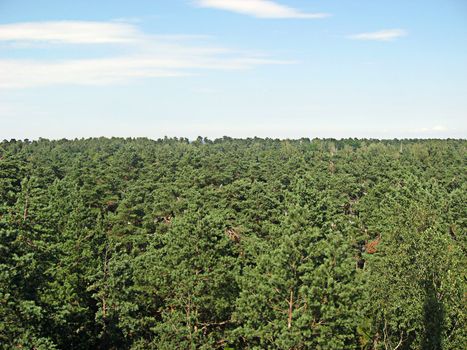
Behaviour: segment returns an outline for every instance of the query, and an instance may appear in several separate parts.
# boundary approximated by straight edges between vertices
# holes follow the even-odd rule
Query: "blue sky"
[[[445,138],[467,138],[467,2],[463,0],[208,0],[106,0],[52,1],[0,0],[0,139],[69,138],[99,136],[141,136],[153,138],[168,136],[248,137],[252,136],[290,138],[306,137]]]

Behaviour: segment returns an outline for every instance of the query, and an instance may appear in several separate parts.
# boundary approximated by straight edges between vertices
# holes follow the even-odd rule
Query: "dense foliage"
[[[467,222],[466,140],[312,140],[232,139],[227,137],[213,141],[200,138],[190,143],[187,139],[112,139],[12,141],[0,142],[0,349],[457,349],[463,349],[466,343],[466,232]]]

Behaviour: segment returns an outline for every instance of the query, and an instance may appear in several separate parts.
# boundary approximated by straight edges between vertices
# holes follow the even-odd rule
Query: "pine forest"
[[[287,140],[254,138],[236,139],[226,137],[214,140],[200,137],[196,139],[98,138],[67,140],[12,140],[0,142],[0,349],[68,350],[103,349],[223,349],[358,349],[362,350],[465,349],[467,342],[467,260],[467,197],[466,140],[439,140],[307,139]]]

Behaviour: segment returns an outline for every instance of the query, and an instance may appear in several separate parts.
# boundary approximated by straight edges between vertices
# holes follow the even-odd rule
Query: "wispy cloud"
[[[239,70],[250,69],[256,66],[270,64],[288,64],[294,62],[247,57],[221,57],[206,55],[196,57],[161,58],[150,56],[139,56],[117,57],[102,59],[91,59],[69,60],[56,62],[52,61],[10,60],[0,60],[0,88],[20,88],[55,85],[60,84],[87,85],[106,85],[126,81],[130,79],[139,78],[179,77],[192,75],[201,70]]]
[[[436,125],[432,127],[426,127],[418,129],[416,130],[419,132],[444,132],[449,130],[449,128],[443,125]]]
[[[385,30],[381,30],[381,31],[361,33],[348,36],[351,39],[357,40],[378,41],[392,41],[398,38],[403,37],[408,35],[407,31],[402,29],[389,29]]]
[[[0,25],[0,41],[23,42],[42,42],[57,43],[80,44],[128,43],[141,37],[143,35],[134,26],[127,23],[115,22],[67,21],[57,21],[53,22],[30,22],[6,24]]]
[[[261,18],[282,19],[288,18],[305,19],[314,19],[328,17],[330,14],[322,13],[306,13],[288,6],[283,5],[273,1],[267,0],[196,0],[195,2],[198,6],[203,7],[212,8],[229,11]]]
[[[193,43],[206,39],[202,36],[166,35],[161,36],[145,34],[133,25],[123,23],[101,22],[61,22],[20,23],[0,26],[0,40],[16,43],[42,41],[45,45],[58,44],[120,44],[125,48],[126,55],[115,55],[108,57],[93,57],[87,46],[83,47],[84,56],[88,53],[91,57],[77,59],[72,57],[60,61],[49,59],[36,59],[29,57],[10,59],[0,59],[0,88],[20,88],[55,85],[59,84],[102,85],[117,83],[137,78],[176,77],[198,74],[204,70],[235,70],[250,69],[260,65],[279,64],[290,64],[295,62],[273,59],[255,54],[211,45]],[[45,48],[41,46],[37,50]]]
[[[145,62],[137,58],[111,58],[105,59],[69,60],[60,62],[17,60],[0,60],[0,88],[19,88],[43,86],[62,84],[87,85],[105,85],[125,80],[130,78],[147,77],[164,77],[181,76],[183,73],[168,67],[162,62]]]

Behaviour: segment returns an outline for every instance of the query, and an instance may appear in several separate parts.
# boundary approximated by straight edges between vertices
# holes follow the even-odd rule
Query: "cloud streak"
[[[77,85],[106,85],[124,82],[130,79],[143,78],[179,77],[192,75],[201,70],[240,70],[251,69],[259,65],[276,64],[289,64],[294,62],[247,57],[217,57],[208,55],[195,58],[163,58],[155,56],[140,56],[118,57],[102,59],[91,59],[69,60],[56,62],[46,61],[18,60],[0,60],[0,88],[22,88],[68,84]]]
[[[389,30],[384,30],[373,32],[369,32],[351,35],[349,38],[354,40],[375,41],[392,41],[398,38],[403,37],[408,35],[407,31],[402,29],[387,29]]]
[[[208,70],[244,70],[263,65],[278,64],[291,64],[295,62],[271,59],[263,56],[210,45],[194,45],[194,40],[204,40],[200,36],[166,35],[161,36],[147,35],[134,26],[126,23],[61,21],[55,22],[21,23],[0,26],[0,40],[14,43],[35,42],[45,42],[46,47],[53,44],[65,44],[83,47],[78,44],[117,44],[122,46],[128,54],[103,57],[68,58],[63,60],[18,58],[12,59],[0,59],[0,89],[25,88],[56,85],[105,85],[125,82],[133,79],[189,76]],[[83,50],[88,50],[88,46],[84,46]],[[89,54],[93,51],[83,51]]]
[[[443,125],[435,125],[435,126],[428,128],[423,128],[416,130],[419,132],[441,132],[450,131],[448,130],[450,129]]]
[[[259,18],[280,19],[294,18],[297,19],[315,19],[327,17],[330,15],[329,14],[323,13],[306,13],[270,0],[196,0],[195,4],[200,7],[211,8],[229,11]]]
[[[57,21],[53,22],[30,22],[7,24],[0,25],[0,41],[21,42],[41,42],[71,44],[98,44],[127,43],[135,41],[143,35],[132,25],[126,23],[112,22],[72,21]]]

